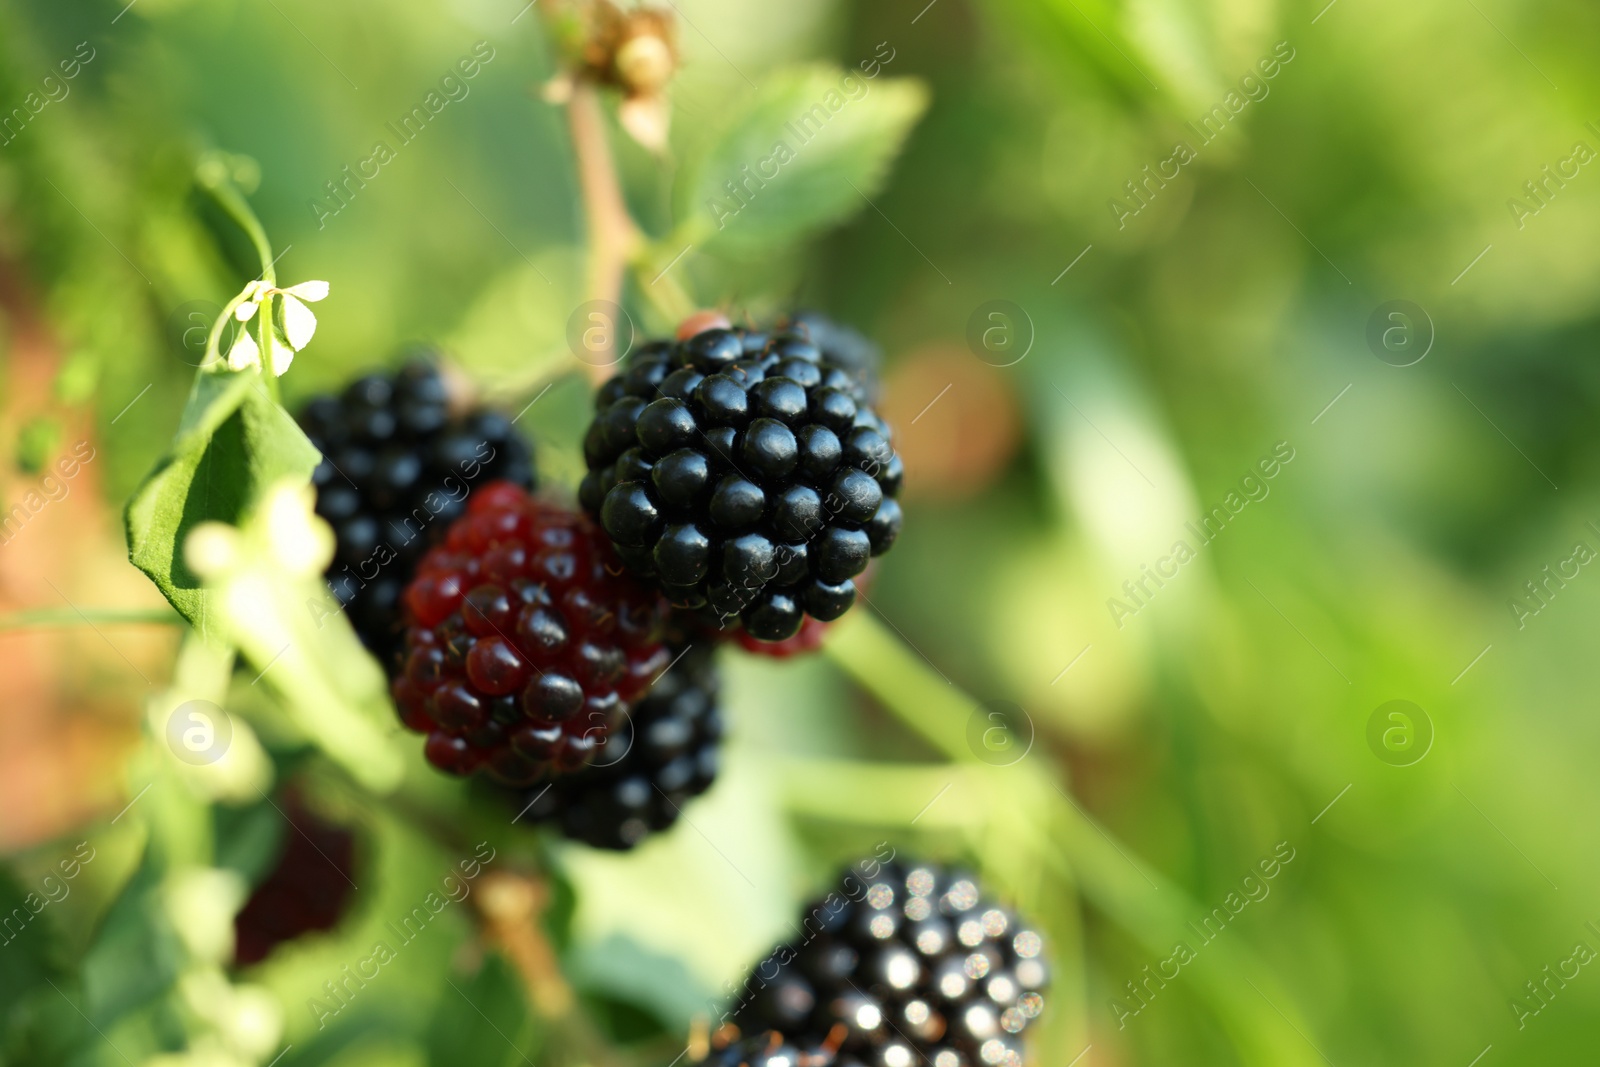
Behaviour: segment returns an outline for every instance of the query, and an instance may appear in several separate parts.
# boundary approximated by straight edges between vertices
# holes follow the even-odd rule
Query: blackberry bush
[[[839,618],[855,600],[854,577],[894,542],[902,519],[896,495],[904,475],[887,426],[871,407],[867,386],[853,371],[827,358],[822,348],[802,333],[785,331],[770,335],[713,327],[682,341],[647,344],[597,394],[597,414],[583,443],[588,468],[579,499],[601,522],[621,558],[634,572],[653,578],[676,607],[699,612],[726,627],[738,622],[756,639],[778,642],[794,635],[807,615],[824,622]]]
[[[532,451],[502,414],[484,408],[453,416],[443,380],[433,363],[416,358],[392,374],[370,374],[351,383],[341,394],[316,396],[303,407],[298,421],[324,458],[313,475],[318,513],[332,525],[337,539],[336,555],[325,576],[366,647],[391,669],[401,640],[399,597],[422,555],[463,512],[474,488],[496,480],[510,481],[531,490],[536,485]]]
[[[714,647],[699,643],[681,651],[671,648],[675,661],[606,740],[592,764],[574,773],[532,786],[523,796],[522,818],[555,825],[567,837],[596,848],[629,850],[651,833],[667,829],[676,821],[684,804],[708,789],[716,777],[723,724],[718,702],[720,683],[714,664]]]
[[[1040,937],[1008,911],[983,899],[973,879],[926,863],[908,867],[889,862],[872,879],[846,874],[835,893],[811,906],[802,925],[808,939],[798,946],[782,946],[752,971],[745,985],[748,997],[735,1008],[733,1020],[745,1034],[774,1028],[791,1036],[824,1033],[840,1023],[847,1028],[840,1055],[877,1067],[978,1067],[1018,1067],[1021,1061],[1021,1033],[1043,1008],[1042,990],[1047,980]]]
[[[425,757],[442,770],[465,776],[481,769],[503,785],[527,785],[549,771],[567,772],[587,764],[625,709],[670,662],[662,639],[667,607],[659,596],[627,575],[604,538],[586,516],[534,498],[517,485],[500,481],[474,492],[465,515],[451,525],[443,543],[428,551],[404,597],[407,622],[404,665],[391,690],[405,725],[427,735]]]
[[[318,817],[291,793],[282,806],[291,825],[285,832],[283,850],[274,867],[253,892],[235,918],[235,963],[244,966],[262,961],[281,943],[308,933],[333,929],[345,912],[353,885],[355,839],[351,831]]]

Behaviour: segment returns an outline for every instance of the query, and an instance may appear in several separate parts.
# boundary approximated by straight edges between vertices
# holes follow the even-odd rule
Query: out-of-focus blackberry
[[[235,918],[235,963],[243,967],[265,959],[277,945],[307,933],[332,929],[344,915],[353,885],[355,842],[353,833],[314,814],[291,791],[281,805],[290,826],[284,831],[283,850],[274,867],[256,888]]]
[[[845,1067],[837,1058],[837,1045],[828,1037],[818,1037],[808,1034],[791,1039],[776,1031],[768,1031],[742,1036],[735,1035],[725,1039],[721,1034],[714,1037],[712,1048],[704,1058],[693,1061],[694,1067],[836,1067]]]
[[[441,544],[428,551],[404,595],[407,622],[404,667],[390,688],[406,726],[429,735],[424,750],[429,762],[450,773],[466,775],[480,769],[502,785],[527,785],[547,773],[573,771],[590,761],[611,728],[670,661],[662,638],[668,609],[659,595],[626,573],[603,535],[586,516],[534,498],[511,482],[497,482],[478,489]]]
[[[451,414],[444,382],[433,363],[419,357],[393,373],[375,373],[355,380],[340,394],[314,397],[302,409],[298,422],[324,457],[313,475],[319,513],[334,529],[338,547],[325,577],[366,647],[390,669],[401,640],[399,597],[423,553],[465,509],[467,497],[477,487],[496,480],[508,480],[531,490],[536,485],[532,451],[503,414],[482,408],[459,416]]]
[[[521,818],[556,825],[566,837],[599,848],[627,851],[652,832],[664,830],[676,821],[684,805],[710,787],[717,773],[723,722],[718,702],[720,682],[714,665],[714,646],[704,643],[670,651],[676,660],[608,737],[590,765],[577,772],[534,785],[523,794]]]
[[[1042,991],[1047,981],[1041,938],[1007,910],[982,899],[972,878],[933,866],[890,863],[870,879],[848,872],[836,892],[811,907],[801,925],[808,940],[783,946],[752,971],[732,1020],[746,1033],[775,1028],[789,1034],[821,1033],[841,1022],[849,1029],[840,1053],[874,1067],[1018,1067],[1021,1061],[1021,1033],[1043,1009]]]
[[[816,343],[797,333],[764,334],[713,328],[681,341],[645,345],[597,394],[597,415],[583,443],[589,471],[580,487],[580,501],[601,523],[630,570],[653,578],[676,607],[708,614],[725,627],[737,620],[757,640],[779,641],[794,635],[807,615],[825,622],[838,618],[855,602],[855,579],[872,557],[889,549],[898,533],[902,515],[896,500],[904,470],[890,443],[890,429],[871,407],[866,387],[851,370],[830,361]]]

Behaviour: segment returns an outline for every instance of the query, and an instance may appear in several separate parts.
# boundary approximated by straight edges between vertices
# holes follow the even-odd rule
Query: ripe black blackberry
[[[502,414],[485,408],[452,416],[444,380],[431,362],[418,357],[393,373],[372,373],[353,382],[338,395],[316,396],[303,407],[298,422],[325,458],[313,474],[318,513],[333,526],[338,547],[325,576],[364,644],[388,668],[392,668],[402,639],[400,596],[422,555],[465,510],[467,497],[475,488],[496,480],[508,480],[531,490],[535,484],[532,450]]]
[[[982,899],[973,879],[926,864],[906,866],[890,862],[870,878],[848,871],[836,892],[811,906],[802,925],[808,940],[780,947],[752,972],[744,987],[748,996],[734,1011],[733,1020],[746,1034],[773,1028],[792,1035],[824,1032],[842,1022],[847,1028],[840,1057],[876,1067],[1017,1067],[1021,1062],[1021,1032],[1043,1009],[1042,989],[1047,980],[1040,937],[1009,912]]]
[[[723,722],[718,702],[720,682],[714,663],[714,646],[703,642],[684,648],[668,646],[675,661],[610,735],[590,765],[574,773],[537,783],[522,794],[522,818],[557,826],[565,836],[597,848],[628,851],[650,834],[672,826],[686,802],[707,790],[716,777]]]
[[[265,959],[277,945],[307,933],[332,929],[342,917],[349,901],[355,855],[355,838],[351,831],[315,815],[292,790],[282,802],[282,811],[291,825],[284,830],[283,851],[266,878],[258,885],[235,918],[235,963],[243,967]]]
[[[777,642],[796,634],[805,615],[827,622],[841,616],[856,599],[855,576],[893,543],[900,526],[901,461],[891,448],[889,428],[871,407],[867,384],[852,371],[828,359],[819,345],[796,332],[759,333],[710,328],[683,341],[647,344],[598,392],[597,414],[583,442],[589,471],[580,487],[580,500],[599,520],[629,568],[655,579],[674,606],[708,615],[724,628],[739,620],[752,637]]]

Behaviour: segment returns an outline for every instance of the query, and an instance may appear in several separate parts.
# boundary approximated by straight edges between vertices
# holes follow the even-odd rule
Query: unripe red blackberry
[[[671,651],[676,662],[652,683],[646,694],[611,733],[589,767],[536,785],[523,792],[519,818],[554,825],[567,837],[600,849],[629,850],[651,833],[667,829],[676,821],[684,805],[708,789],[716,777],[723,724],[718,702],[720,683],[714,664],[714,647],[707,643]]]
[[[827,622],[842,615],[855,600],[854,577],[893,543],[900,525],[901,462],[889,443],[889,428],[871,407],[866,385],[853,371],[827,360],[820,346],[798,333],[761,334],[711,328],[682,341],[647,344],[597,394],[597,414],[583,443],[589,469],[579,499],[601,524],[630,570],[653,578],[676,607],[707,614],[726,627],[738,620],[754,638],[776,642],[796,634],[805,615]]]
[[[463,516],[450,526],[444,542],[426,553],[403,597],[407,621],[404,668],[391,687],[404,724],[428,735],[425,757],[442,770],[466,776],[480,769],[502,785],[528,785],[545,773],[573,771],[590,761],[613,724],[670,662],[661,638],[668,610],[661,597],[626,574],[603,535],[586,516],[534,498],[514,484],[499,481],[475,491]]]
[[[284,831],[281,853],[272,869],[255,889],[235,918],[235,963],[243,967],[265,959],[277,945],[307,933],[332,929],[344,915],[353,886],[355,839],[350,830],[328,822],[311,811],[291,791],[281,804],[289,825]]]
[[[1042,1010],[1047,975],[1040,937],[1008,911],[983,900],[973,879],[926,864],[906,866],[891,862],[870,879],[848,872],[835,892],[811,906],[802,925],[805,941],[782,946],[753,970],[732,1019],[745,1033],[777,1028],[789,1034],[822,1033],[841,1023],[848,1029],[840,1054],[877,1067],[1018,1067],[1021,1061],[1021,1033]]]
[[[464,510],[469,493],[494,480],[510,481],[531,490],[536,482],[531,449],[502,414],[482,408],[457,417],[451,414],[445,385],[436,366],[424,359],[414,359],[392,374],[374,373],[354,381],[337,396],[321,395],[305,403],[299,423],[324,458],[313,474],[318,514],[330,523],[336,536],[336,551],[325,577],[366,647],[390,670],[401,641],[399,597],[424,552]]]

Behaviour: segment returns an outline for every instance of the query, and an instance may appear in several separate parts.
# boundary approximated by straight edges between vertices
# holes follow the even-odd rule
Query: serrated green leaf
[[[910,79],[865,79],[858,73],[809,65],[775,73],[743,108],[738,109],[705,153],[691,165],[682,231],[691,240],[749,247],[791,241],[813,230],[841,222],[862,209],[879,190],[907,134],[927,105],[927,92],[921,83]]]
[[[257,372],[198,372],[172,446],[129,501],[125,514],[130,561],[152,579],[172,605],[204,633],[209,593],[183,560],[183,544],[191,528],[210,519],[236,525],[272,483],[286,477],[305,483],[321,456],[288,414],[268,397]]]

